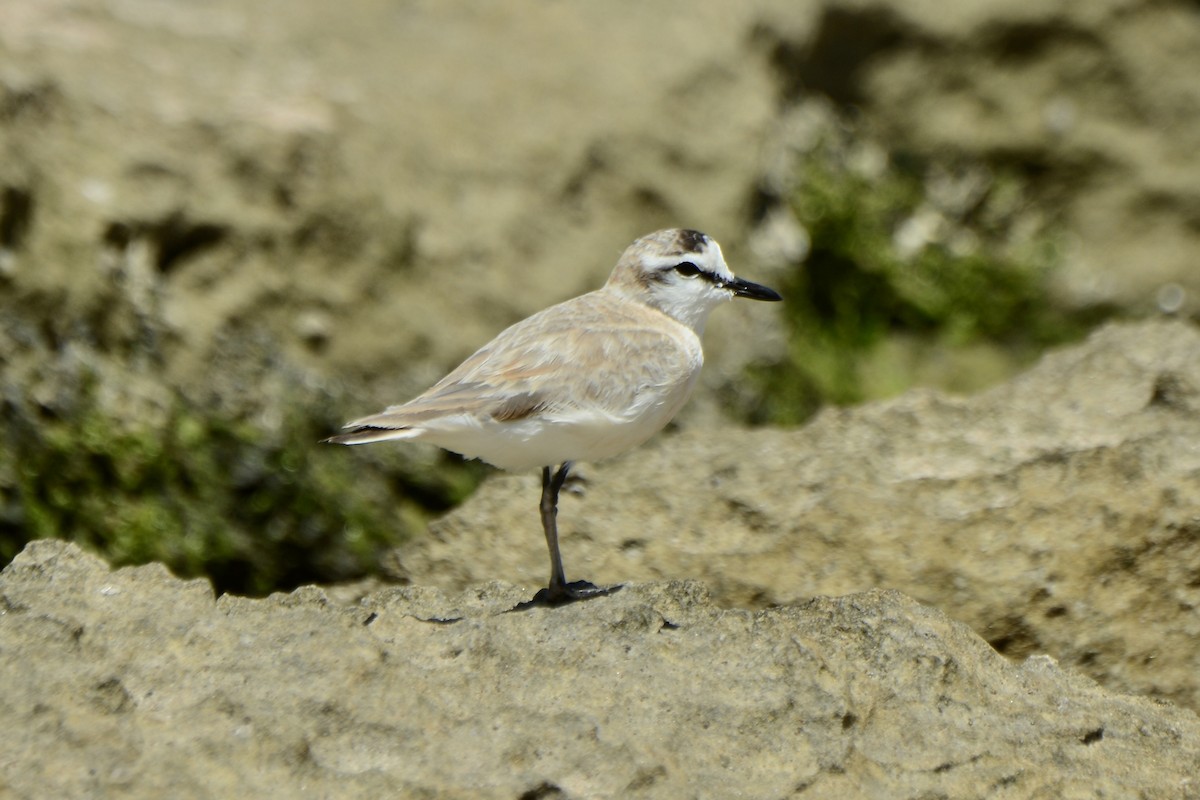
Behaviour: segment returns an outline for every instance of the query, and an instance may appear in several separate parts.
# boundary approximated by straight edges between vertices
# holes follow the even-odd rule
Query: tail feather
[[[358,426],[344,433],[333,436],[321,441],[328,443],[351,445],[364,444],[382,441],[408,439],[417,437],[420,433],[419,429],[409,427],[401,428],[387,428],[371,426]]]

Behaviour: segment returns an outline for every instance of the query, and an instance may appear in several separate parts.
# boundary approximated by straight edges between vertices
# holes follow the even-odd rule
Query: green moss
[[[778,363],[754,367],[750,375],[760,394],[747,413],[755,421],[789,425],[801,422],[826,403],[847,404],[897,393],[918,382],[955,390],[971,390],[998,380],[1030,362],[1044,347],[1081,337],[1106,311],[1066,309],[1054,300],[1049,281],[1060,260],[1058,241],[1047,225],[1040,224],[1019,180],[1009,175],[988,173],[985,188],[966,201],[942,206],[932,200],[928,176],[919,166],[890,164],[869,174],[849,167],[847,158],[829,148],[817,148],[801,165],[803,180],[790,200],[793,213],[811,237],[808,257],[787,275],[782,286],[790,338],[786,357]],[[901,231],[927,228],[905,243]]]
[[[118,565],[162,561],[181,576],[209,575],[219,590],[256,595],[301,584],[354,578],[376,569],[382,553],[422,527],[430,515],[460,502],[479,480],[482,469],[447,457],[433,473],[415,467],[394,449],[376,448],[368,455],[318,443],[341,423],[331,398],[296,392],[278,407],[278,424],[264,425],[197,407],[177,393],[157,424],[115,418],[98,404],[95,380],[84,380],[71,403],[71,413],[43,418],[14,403],[4,407],[6,433],[0,469],[0,556],[6,564],[30,538],[66,537],[100,552]]]

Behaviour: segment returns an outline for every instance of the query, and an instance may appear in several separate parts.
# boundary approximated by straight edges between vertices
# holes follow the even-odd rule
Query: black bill
[[[736,278],[724,284],[725,288],[729,288],[734,292],[735,296],[764,301],[779,301],[783,299],[781,295],[768,287],[741,279]]]

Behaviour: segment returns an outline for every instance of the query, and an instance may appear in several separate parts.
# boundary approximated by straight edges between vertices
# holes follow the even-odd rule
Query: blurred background
[[[782,291],[782,307],[723,308],[708,326],[706,374],[680,424],[800,425],[822,407],[894,395],[917,384],[966,393],[996,383],[1109,318],[1200,315],[1200,8],[1193,2],[974,0],[963,2],[662,2],[453,4],[399,0],[91,0],[10,0],[0,5],[0,565],[35,537],[71,538],[122,564],[161,560],[181,575],[209,575],[219,590],[251,594],[367,575],[390,550],[470,494],[489,469],[427,447],[329,448],[316,444],[346,421],[417,394],[505,326],[542,307],[599,286],[628,242],[658,227],[693,227],[718,238],[734,271]]]

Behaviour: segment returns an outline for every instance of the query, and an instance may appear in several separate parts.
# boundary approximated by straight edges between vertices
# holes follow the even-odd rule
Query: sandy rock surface
[[[1146,323],[1106,327],[1082,344],[1051,354],[1027,373],[978,397],[955,398],[922,391],[856,409],[827,411],[803,429],[789,431],[694,428],[611,462],[580,469],[586,480],[560,500],[559,526],[568,576],[602,583],[692,578],[706,583],[721,604],[757,607],[878,588],[896,588],[967,623],[1002,652],[1017,657],[1046,652],[1117,690],[1160,695],[1200,709],[1200,366],[1200,329],[1181,323]],[[543,585],[549,569],[537,513],[538,482],[533,475],[491,478],[471,500],[432,527],[431,535],[398,552],[392,568],[403,579],[455,589],[493,578]]]
[[[204,582],[180,582],[155,565],[117,570],[63,542],[33,542],[0,576],[0,720],[0,793],[7,797],[468,797],[491,798],[713,797],[1086,796],[1195,797],[1200,769],[1200,722],[1190,710],[1110,692],[1043,656],[1012,665],[963,625],[896,592],[873,591],[755,612],[719,608],[696,582],[633,584],[614,595],[564,608],[510,612],[524,591],[495,582],[452,596],[433,589],[388,590],[350,608],[332,603],[315,587],[263,600],[214,598]]]

